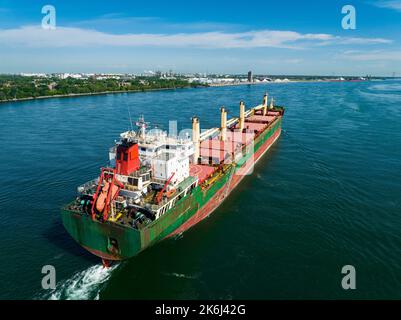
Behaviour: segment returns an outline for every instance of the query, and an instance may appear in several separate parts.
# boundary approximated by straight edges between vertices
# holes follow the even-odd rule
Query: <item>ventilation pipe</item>
[[[193,117],[192,120],[192,139],[194,146],[194,156],[193,163],[197,165],[198,161],[200,154],[200,127],[199,120],[197,117]]]
[[[243,101],[241,101],[240,104],[240,110],[239,125],[239,129],[242,131],[244,129],[245,117],[245,106]]]
[[[226,112],[224,107],[223,107],[220,109],[221,113],[221,121],[220,132],[221,130],[220,139],[221,141],[225,141],[226,140],[227,124],[227,112]]]
[[[263,98],[263,115],[265,116],[267,114],[268,98],[268,93],[266,92]]]
[[[273,109],[274,107],[274,100],[272,97],[270,105],[270,109]]]

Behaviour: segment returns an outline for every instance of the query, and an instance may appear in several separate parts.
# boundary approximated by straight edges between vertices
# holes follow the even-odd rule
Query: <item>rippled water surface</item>
[[[401,80],[357,83],[296,83],[197,89],[59,99],[0,104],[0,131],[2,179],[0,197],[1,298],[99,299],[132,298],[294,299],[337,298],[401,298]],[[98,259],[83,250],[70,238],[61,225],[59,208],[75,196],[76,186],[98,175],[100,166],[106,163],[109,149],[120,132],[129,128],[128,107],[133,119],[143,113],[146,120],[168,129],[168,120],[179,120],[179,128],[190,127],[190,117],[198,114],[203,128],[218,125],[220,106],[225,104],[232,116],[238,114],[238,101],[243,98],[248,106],[259,104],[266,89],[287,109],[282,136],[264,159],[258,162],[253,175],[246,178],[223,205],[209,218],[178,238],[164,241],[134,258],[104,271]],[[41,289],[41,267],[48,264],[56,267],[58,288],[49,293]],[[345,292],[341,287],[341,267],[347,264],[355,266],[357,274],[357,290]]]

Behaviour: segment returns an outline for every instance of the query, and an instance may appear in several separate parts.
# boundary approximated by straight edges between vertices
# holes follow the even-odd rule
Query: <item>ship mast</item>
[[[139,128],[138,132],[138,136],[141,137],[145,142],[146,130],[148,123],[144,121],[144,117],[142,114],[136,122],[136,126]]]

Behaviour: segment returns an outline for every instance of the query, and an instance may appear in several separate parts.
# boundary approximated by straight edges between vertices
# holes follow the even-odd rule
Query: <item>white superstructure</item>
[[[135,124],[139,127],[139,131],[130,130],[120,134],[121,140],[136,142],[138,144],[138,148],[141,166],[148,166],[151,170],[153,180],[157,181],[161,184],[165,183],[169,178],[173,176],[169,184],[169,188],[175,187],[189,176],[189,167],[190,159],[194,153],[194,145],[190,137],[182,138],[168,136],[166,132],[159,129],[146,130],[147,125],[142,118]],[[111,149],[109,153],[111,166],[115,163],[115,150]]]

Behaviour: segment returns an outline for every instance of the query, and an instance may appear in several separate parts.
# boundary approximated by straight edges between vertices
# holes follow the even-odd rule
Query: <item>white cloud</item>
[[[401,11],[401,0],[386,0],[384,1],[377,1],[373,4],[376,6],[382,8],[392,9],[397,11]]]
[[[345,44],[343,45],[351,44],[360,45],[379,44],[388,44],[394,42],[391,40],[380,38],[365,38],[351,37],[349,38],[337,38],[340,45],[341,44]]]
[[[126,33],[128,33],[132,30],[136,30],[136,34],[141,30],[149,30],[146,32],[153,32],[150,30],[162,30],[167,33],[182,32],[197,32],[239,30],[246,30],[246,26],[239,23],[233,23],[206,21],[182,22],[175,22],[167,21],[159,17],[149,16],[141,16],[137,17],[129,16],[125,16],[122,14],[115,13],[101,16],[95,19],[83,20],[75,22],[71,22],[68,26],[81,28],[102,30],[103,27],[113,28],[116,30],[127,30]]]
[[[375,51],[364,52],[358,51],[347,51],[342,54],[342,57],[348,60],[357,61],[375,61],[382,62],[397,61],[401,61],[401,50],[387,51],[381,50],[377,50]]]
[[[329,34],[304,34],[292,31],[264,30],[231,33],[218,31],[212,32],[184,33],[163,34],[155,33],[144,33],[112,34],[90,29],[63,27],[59,27],[55,30],[45,30],[38,26],[24,26],[16,29],[0,29],[0,42],[2,46],[23,46],[43,48],[76,47],[92,47],[96,46],[119,47],[145,47],[149,46],[156,47],[195,48],[211,48],[215,49],[232,48],[261,48],[268,47],[277,48],[300,49],[313,45],[344,44],[383,44],[392,42],[391,40],[379,38],[351,38],[334,36]]]

